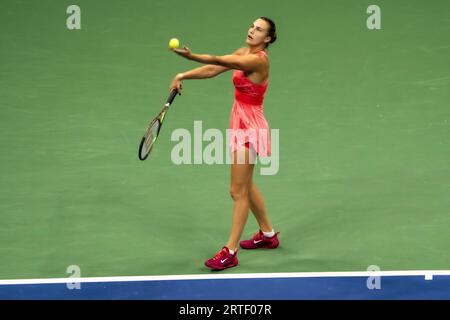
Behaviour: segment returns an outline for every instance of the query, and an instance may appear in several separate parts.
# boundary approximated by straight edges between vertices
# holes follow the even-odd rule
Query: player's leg
[[[236,249],[247,221],[250,206],[249,195],[251,186],[254,163],[249,159],[252,159],[252,152],[249,148],[243,147],[233,153],[233,162],[231,165],[231,175],[230,194],[233,200],[232,226],[229,239],[226,246],[232,250]]]
[[[249,193],[250,208],[257,221],[261,231],[266,232],[270,232],[274,229],[268,217],[263,198],[261,193],[258,188],[254,182],[252,182]]]
[[[251,239],[243,240],[239,243],[241,248],[246,249],[254,249],[263,248],[274,249],[279,246],[278,232],[275,232],[267,214],[267,213],[262,195],[256,185],[252,179],[249,189],[249,202],[250,208],[254,215],[259,225],[260,229]]]
[[[251,184],[254,162],[249,161],[250,156],[248,148],[242,147],[232,154],[231,175],[230,193],[234,203],[233,204],[232,223],[230,235],[226,246],[213,257],[205,261],[205,265],[210,268],[216,270],[222,270],[228,268],[235,267],[238,263],[236,251],[238,243],[241,236],[247,220],[250,206],[249,197],[249,192]]]

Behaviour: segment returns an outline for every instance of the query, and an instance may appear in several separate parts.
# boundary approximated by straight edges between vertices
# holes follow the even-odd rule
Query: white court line
[[[147,281],[162,281],[185,280],[200,280],[223,279],[246,279],[279,278],[306,278],[329,277],[368,277],[407,276],[424,276],[426,280],[431,280],[435,276],[443,275],[450,276],[450,270],[418,270],[400,271],[375,271],[341,272],[303,272],[281,273],[259,273],[235,274],[205,275],[172,275],[150,276],[125,276],[109,277],[53,278],[31,279],[22,279],[0,280],[0,285],[50,284],[65,283],[79,283],[110,282],[124,282]]]

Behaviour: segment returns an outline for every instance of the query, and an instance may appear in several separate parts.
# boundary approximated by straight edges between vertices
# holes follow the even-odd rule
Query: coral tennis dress
[[[251,147],[256,151],[258,155],[263,157],[270,155],[270,129],[263,113],[263,102],[268,83],[268,79],[262,84],[258,84],[254,83],[246,77],[244,72],[240,70],[234,70],[233,75],[233,82],[235,89],[235,97],[230,118],[230,148],[232,153],[242,146]],[[258,51],[257,54],[264,55],[265,58],[268,59],[266,51]]]

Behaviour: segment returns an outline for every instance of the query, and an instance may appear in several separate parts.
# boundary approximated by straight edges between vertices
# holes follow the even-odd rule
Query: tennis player
[[[261,229],[250,239],[239,242],[241,248],[246,249],[268,248],[273,249],[278,247],[279,241],[267,214],[262,195],[252,179],[256,155],[262,157],[270,155],[270,133],[268,124],[263,113],[263,102],[269,78],[269,63],[267,47],[276,41],[276,27],[273,21],[266,17],[261,17],[252,23],[247,33],[246,46],[240,48],[230,55],[216,56],[205,54],[195,54],[186,46],[181,49],[170,49],[178,55],[187,59],[199,62],[206,65],[189,71],[177,74],[170,85],[170,90],[175,89],[181,94],[183,80],[212,78],[228,70],[233,70],[233,82],[235,89],[235,98],[231,113],[230,124],[231,178],[230,194],[234,202],[230,235],[227,244],[213,257],[204,262],[210,269],[219,270],[238,266],[237,247],[247,221],[249,208],[253,213]]]

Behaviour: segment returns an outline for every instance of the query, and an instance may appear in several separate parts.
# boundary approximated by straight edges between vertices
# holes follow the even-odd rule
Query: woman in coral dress
[[[230,119],[231,182],[230,193],[234,202],[233,206],[232,223],[230,235],[226,244],[215,256],[205,262],[206,266],[217,271],[237,266],[237,245],[244,249],[268,248],[273,249],[279,246],[278,234],[274,230],[267,213],[261,193],[252,179],[256,156],[269,156],[271,151],[269,126],[263,113],[263,102],[269,79],[269,61],[267,51],[267,47],[277,39],[275,23],[267,17],[261,17],[253,22],[248,31],[246,41],[247,46],[240,48],[230,55],[216,56],[205,54],[194,54],[186,46],[182,49],[170,49],[177,54],[187,59],[205,64],[205,66],[177,74],[170,85],[171,90],[176,89],[181,94],[182,80],[211,78],[229,70],[233,70],[233,82],[235,90],[235,98],[232,109]],[[252,211],[261,229],[251,239],[240,241],[248,216],[249,209]]]

